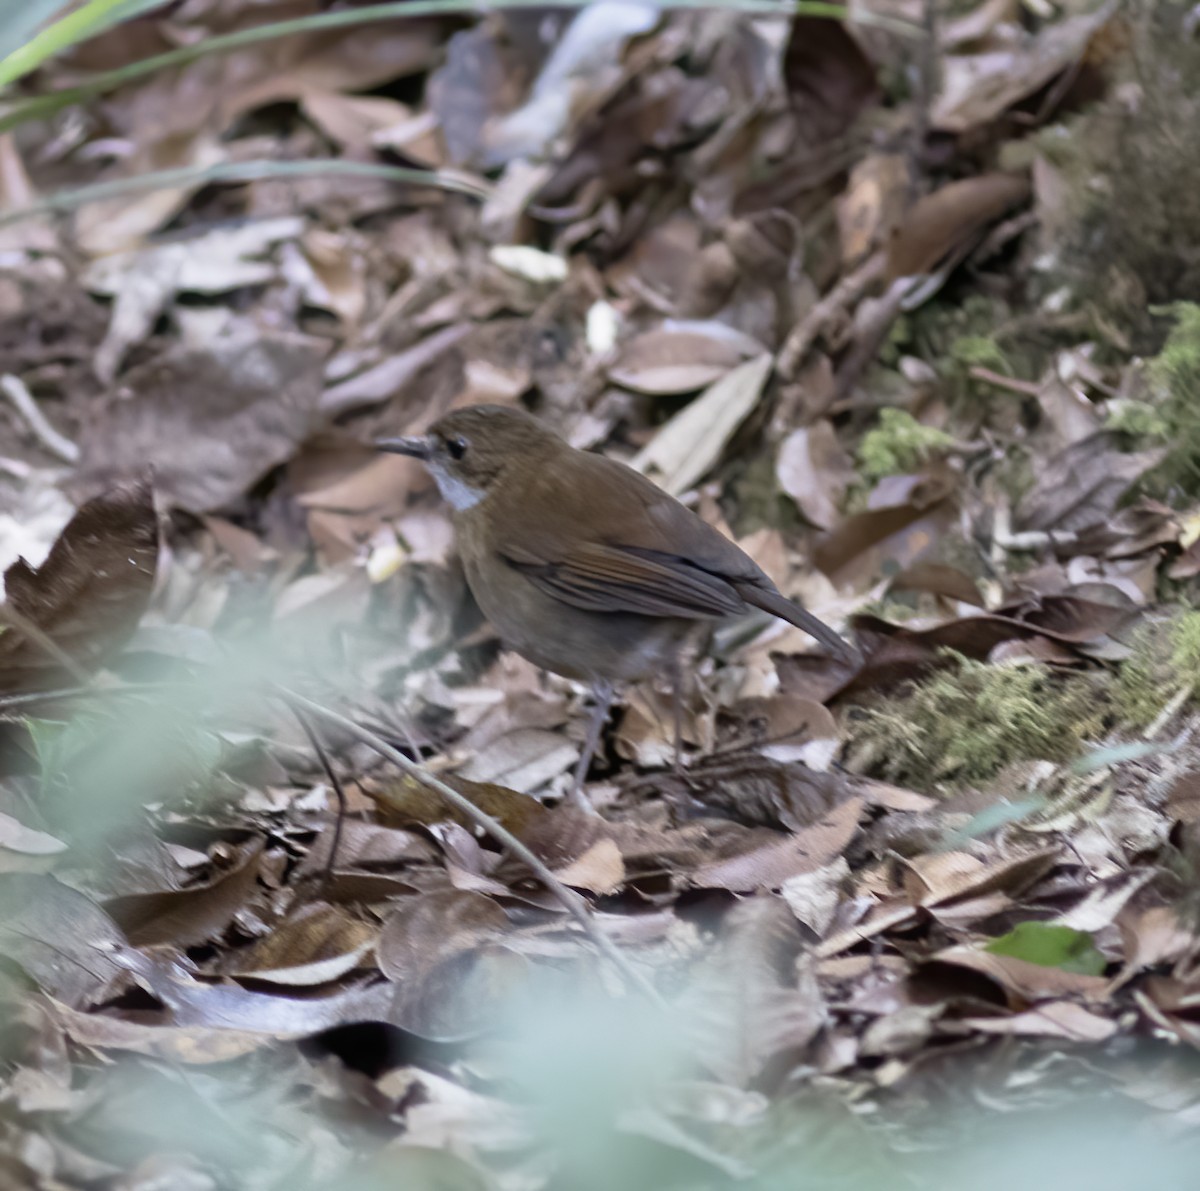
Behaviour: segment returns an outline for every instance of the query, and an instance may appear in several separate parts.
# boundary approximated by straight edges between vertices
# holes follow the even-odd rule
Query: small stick
[[[39,627],[9,604],[0,605],[0,622],[7,620],[12,629],[29,638],[60,665],[83,687],[90,687],[94,684],[91,675],[69,654]]]
[[[37,438],[45,448],[62,461],[73,465],[79,462],[80,454],[79,447],[52,426],[38,407],[25,384],[16,376],[10,373],[0,374],[0,387]]]
[[[784,379],[793,379],[814,341],[839,314],[856,304],[863,294],[885,275],[886,254],[881,251],[872,255],[859,267],[844,277],[822,298],[812,308],[790,333],[777,358],[776,370]]]
[[[332,884],[335,863],[341,840],[348,805],[344,789],[332,766],[330,759],[307,713],[289,700],[288,705],[309,741],[320,762],[333,789],[337,803],[337,809],[329,854],[324,869],[321,889],[326,893]]]
[[[317,718],[339,727],[434,792],[524,862],[545,886],[554,894],[600,952],[605,956],[632,987],[636,988],[652,1003],[665,1012],[668,1008],[665,1001],[645,976],[638,972],[591,918],[587,901],[561,882],[535,853],[499,822],[453,788],[429,774],[423,767],[406,757],[378,735],[337,712],[272,683],[275,694],[294,709],[298,707]]]

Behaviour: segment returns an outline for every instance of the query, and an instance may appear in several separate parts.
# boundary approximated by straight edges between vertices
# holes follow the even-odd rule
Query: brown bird
[[[458,547],[471,592],[505,644],[539,667],[592,685],[597,705],[575,773],[574,797],[578,800],[617,685],[675,671],[681,648],[707,625],[758,607],[800,628],[832,650],[848,656],[852,651],[830,627],[786,598],[741,549],[644,476],[617,461],[572,448],[530,414],[513,408],[480,404],[447,414],[422,436],[376,441],[378,449],[424,460],[452,511]]]

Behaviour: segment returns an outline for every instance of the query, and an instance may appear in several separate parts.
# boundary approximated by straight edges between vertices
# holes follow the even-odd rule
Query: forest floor
[[[17,1187],[124,1191],[403,1186],[508,1191],[753,1187],[1193,1187],[1200,1102],[1200,610],[1200,34],[1187,5],[986,0],[976,8],[875,0],[855,20],[605,3],[375,21],[204,53],[0,134],[0,755],[0,1182]],[[583,737],[588,692],[504,651],[466,592],[446,508],[417,461],[372,450],[373,438],[420,432],[443,411],[482,401],[526,405],[576,445],[631,462],[739,543],[784,590],[860,646],[860,665],[821,655],[802,632],[773,621],[724,626],[686,681],[683,770],[674,772],[671,690],[624,691],[589,776],[592,816],[563,801]],[[311,1],[185,0],[87,41],[32,80],[46,94],[171,49],[326,9]],[[408,759],[450,786],[458,805],[397,764]],[[138,189],[129,179],[169,168],[172,185]]]

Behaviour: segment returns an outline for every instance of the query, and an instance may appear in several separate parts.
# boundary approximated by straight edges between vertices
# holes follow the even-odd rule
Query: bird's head
[[[456,510],[461,511],[479,504],[510,469],[535,465],[547,453],[564,446],[561,440],[530,414],[516,408],[493,405],[478,405],[451,412],[439,420],[424,435],[375,441],[376,449],[418,458],[428,466],[442,495]]]

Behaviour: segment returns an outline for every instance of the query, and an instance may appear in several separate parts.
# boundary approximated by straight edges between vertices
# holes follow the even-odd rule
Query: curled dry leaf
[[[158,523],[150,482],[144,481],[132,487],[115,489],[84,504],[61,532],[44,562],[36,569],[19,559],[3,574],[7,604],[19,617],[37,628],[77,665],[92,671],[114,655],[132,635],[153,592],[158,554]],[[9,691],[57,685],[66,677],[59,662],[38,641],[29,639],[18,626],[0,627],[0,690]]]
[[[123,928],[134,945],[143,946],[166,944],[185,946],[201,943],[221,933],[244,906],[256,888],[262,847],[261,841],[246,848],[230,869],[204,884],[185,889],[127,895],[110,899],[104,907]]]
[[[846,491],[856,478],[852,462],[837,440],[832,422],[821,420],[807,427],[793,431],[780,446],[776,463],[776,475],[781,488],[796,504],[805,518],[819,529],[830,530],[837,522],[841,503]]]
[[[1016,48],[1007,46],[974,54],[947,57],[940,67],[942,86],[929,114],[933,129],[951,133],[962,133],[989,122],[1041,88],[1081,59],[1093,38],[1111,21],[1117,4],[1105,3],[1094,11],[1046,25],[1038,33],[1026,36]]]
[[[875,68],[855,38],[842,23],[822,17],[797,15],[793,19],[784,52],[782,68],[785,86],[789,97],[811,139],[832,139],[845,132],[878,91]]]
[[[619,886],[625,874],[619,851],[604,820],[565,804],[550,810],[532,797],[497,784],[471,781],[450,774],[443,779],[520,839],[566,884],[598,893],[608,893]],[[385,817],[399,822],[426,826],[446,822],[473,829],[475,824],[415,780],[407,777],[398,782],[364,788],[367,795],[376,801]],[[528,869],[516,862],[494,875],[514,881],[529,879]]]
[[[374,944],[377,932],[374,927],[327,903],[316,902],[303,905],[249,948],[233,954],[231,964],[223,965],[225,974],[252,978],[269,983],[300,986],[321,984],[337,979],[359,966]]]
[[[384,925],[375,949],[380,968],[395,984],[389,1019],[396,1025],[422,1037],[442,1042],[470,1038],[495,1020],[497,1008],[526,970],[522,958],[502,948],[502,938],[511,928],[506,914],[495,902],[481,894],[459,890],[448,890],[404,900]]]
[[[26,826],[8,814],[0,813],[0,848],[30,856],[47,856],[65,851],[67,846],[64,842],[49,834]]]
[[[280,274],[277,263],[263,258],[275,245],[300,235],[305,224],[297,217],[249,221],[236,227],[215,228],[193,237],[100,257],[89,266],[81,280],[90,291],[115,298],[107,333],[96,354],[95,369],[101,382],[111,382],[127,348],[144,340],[174,295],[184,293],[217,294],[272,281]]]
[[[1030,182],[1026,176],[994,173],[953,182],[919,200],[900,221],[888,245],[887,276],[889,280],[933,272],[937,266],[962,247],[984,228],[1027,199],[1030,193]]]
[[[104,1051],[111,1050],[141,1054],[167,1062],[200,1065],[228,1062],[270,1043],[272,1039],[269,1034],[239,1030],[222,1026],[194,1026],[184,1027],[158,1022],[134,1021],[105,1014],[79,1012],[62,1003],[50,1002],[50,1013],[71,1040],[78,1045]]]
[[[81,483],[92,484],[138,472],[148,459],[154,462],[156,485],[174,505],[196,513],[211,512],[236,500],[267,471],[285,461],[317,426],[324,348],[320,341],[296,333],[266,333],[249,325],[240,326],[202,347],[177,345],[128,373],[118,393],[113,394],[82,434]]]
[[[1041,466],[1033,487],[1020,502],[1015,514],[1016,525],[1025,530],[1078,532],[1102,525],[1114,514],[1117,504],[1135,483],[1162,460],[1166,452],[1165,448],[1129,453],[1118,451],[1116,436],[1110,433],[1100,433],[1073,443]]]

